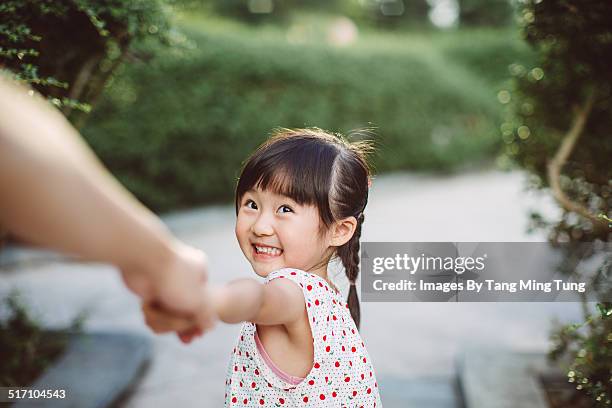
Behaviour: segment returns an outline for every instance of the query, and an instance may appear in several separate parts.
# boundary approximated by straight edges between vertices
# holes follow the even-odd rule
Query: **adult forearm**
[[[259,282],[253,279],[247,278],[233,281],[216,289],[216,293],[213,297],[215,305],[214,308],[219,319],[227,323],[238,323],[244,321],[250,321],[258,314],[263,304],[264,292],[264,286]]]
[[[92,260],[113,263],[126,270],[147,269],[168,262],[172,252],[172,237],[160,220],[133,198],[106,170],[62,115],[44,102],[28,96],[21,90],[0,77],[0,190],[2,194],[0,201],[0,224],[19,237],[32,243],[74,254]]]

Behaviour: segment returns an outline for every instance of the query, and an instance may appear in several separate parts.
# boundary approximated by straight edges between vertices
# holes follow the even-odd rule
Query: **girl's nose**
[[[251,229],[254,234],[258,236],[266,236],[273,235],[274,231],[270,217],[265,214],[260,214],[252,225]]]

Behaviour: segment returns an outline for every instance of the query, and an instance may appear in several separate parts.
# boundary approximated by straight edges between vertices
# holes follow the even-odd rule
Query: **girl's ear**
[[[356,229],[357,225],[357,218],[351,216],[344,219],[337,221],[333,224],[331,232],[330,245],[332,246],[339,247],[343,245],[349,241],[352,237]]]

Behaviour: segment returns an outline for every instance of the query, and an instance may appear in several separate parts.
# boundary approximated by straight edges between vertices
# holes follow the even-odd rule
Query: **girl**
[[[356,287],[359,259],[359,241],[368,195],[369,171],[365,158],[369,146],[365,143],[349,143],[342,138],[316,129],[285,130],[277,133],[257,149],[245,163],[236,190],[235,202],[237,217],[235,232],[241,249],[257,275],[264,278],[263,284],[251,279],[239,279],[219,288],[211,288],[207,296],[213,313],[226,323],[244,322],[238,339],[232,352],[226,380],[225,407],[295,407],[382,407],[372,362],[358,331],[360,316]],[[334,255],[341,260],[350,284],[348,299],[345,303],[328,276],[327,265]]]

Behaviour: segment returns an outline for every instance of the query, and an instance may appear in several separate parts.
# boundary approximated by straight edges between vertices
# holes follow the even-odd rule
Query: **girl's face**
[[[242,251],[258,275],[264,277],[276,270],[287,267],[291,267],[316,273],[326,269],[328,263],[323,259],[328,259],[330,249],[328,232],[322,235],[320,231],[321,222],[316,206],[307,205],[300,205],[288,197],[257,188],[247,191],[241,199],[235,230],[238,241]]]

